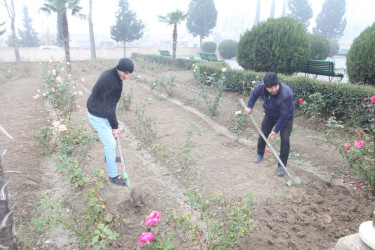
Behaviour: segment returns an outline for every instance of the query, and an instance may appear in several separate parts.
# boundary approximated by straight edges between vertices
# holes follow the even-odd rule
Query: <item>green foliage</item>
[[[321,12],[317,15],[316,22],[316,27],[313,28],[313,33],[322,35],[328,39],[332,39],[337,40],[343,36],[346,25],[346,20],[345,16],[346,8],[346,0],[325,0]]]
[[[199,136],[200,134],[200,127],[196,125],[195,121],[189,120],[190,124],[189,126],[185,128],[187,135],[187,137],[185,142],[183,146],[181,146],[179,154],[181,166],[186,172],[190,172],[193,170],[195,170],[194,159],[191,154],[192,151],[195,145],[193,141],[192,140],[195,131]]]
[[[216,53],[217,45],[215,42],[211,41],[207,41],[202,44],[202,49],[201,47],[202,52],[215,53]]]
[[[132,59],[137,62],[140,63],[150,64],[151,63],[161,64],[173,66],[173,59],[168,57],[157,55],[153,55],[145,54],[147,55],[136,53],[132,53]],[[176,67],[182,69],[188,70],[192,69],[193,65],[198,63],[201,61],[199,60],[188,59],[180,58],[176,58]]]
[[[246,32],[241,37],[237,49],[237,62],[245,69],[251,69],[260,72],[264,72],[271,71],[286,74],[292,74],[297,71],[302,64],[307,60],[310,53],[308,34],[302,24],[289,17],[283,17],[275,19],[270,19],[255,26],[251,30]]]
[[[197,192],[196,188],[189,188],[187,194],[194,212],[197,211],[200,221],[197,222],[191,218],[191,215],[180,215],[174,210],[170,210],[168,216],[168,220],[174,222],[177,227],[182,227],[190,235],[190,239],[192,246],[200,245],[200,249],[230,249],[237,247],[241,238],[254,228],[256,224],[255,220],[251,216],[251,204],[253,200],[252,194],[248,192],[245,199],[238,197],[232,200],[225,200],[221,192],[219,192],[209,199]]]
[[[325,101],[323,100],[323,96],[318,92],[315,93],[310,95],[308,100],[303,100],[303,102],[299,103],[299,109],[297,113],[296,114],[297,116],[303,114],[310,118],[313,118],[318,116],[321,115],[323,110],[325,106]]]
[[[225,59],[231,59],[235,57],[236,55],[237,44],[239,44],[236,41],[229,39],[225,40],[224,40],[219,44],[218,49],[220,56]]]
[[[150,105],[151,103],[151,98],[144,99],[144,100],[135,104],[134,103],[136,117],[138,122],[137,132],[140,136],[142,141],[147,145],[149,146],[157,139],[157,135],[153,128],[153,122],[151,118],[146,116],[145,112],[146,110],[146,105]]]
[[[217,11],[213,0],[191,0],[189,4],[189,11],[188,9],[189,15],[187,21],[187,27],[189,32],[194,36],[192,37],[200,36],[200,41],[208,36],[216,25],[217,17]]]
[[[175,77],[176,76],[172,76],[168,79],[170,80],[160,79],[156,79],[153,83],[152,89],[158,86],[160,86],[165,93],[166,93],[168,97],[172,97],[174,94],[174,89],[175,83],[174,85]]]
[[[130,10],[129,9],[129,5],[127,0],[119,0],[119,8],[116,14],[116,24],[113,26],[111,26],[111,38],[117,42],[121,41],[126,42],[131,42],[140,39],[143,35],[143,30],[145,26],[141,20],[137,20],[136,13]]]
[[[43,155],[47,155],[53,152],[54,146],[52,138],[53,136],[53,132],[50,126],[43,126],[39,132],[35,135],[33,137],[40,143],[42,147],[40,148]]]
[[[347,73],[349,77],[350,82],[355,83],[362,83],[366,84],[375,85],[375,62],[374,58],[375,52],[375,23],[366,29],[354,40],[348,53],[346,59]]]
[[[133,94],[132,89],[131,89],[130,93],[126,94],[123,92],[117,106],[119,110],[130,110],[132,98],[133,98]]]
[[[234,122],[233,128],[234,132],[237,134],[237,138],[238,140],[241,134],[242,134],[249,123],[249,116],[241,111],[237,111],[232,119]]]
[[[254,20],[254,26],[257,25],[260,21],[260,5],[261,1],[259,0],[257,1],[257,5],[256,14]]]
[[[331,57],[332,57],[337,54],[340,48],[339,43],[337,41],[333,40],[329,40],[330,46],[330,50],[328,56]]]
[[[32,26],[32,20],[29,16],[28,13],[28,9],[25,5],[23,11],[24,16],[23,20],[23,24],[24,30],[22,30],[18,29],[18,33],[20,37],[19,44],[20,47],[38,47],[39,45],[39,40],[35,31]]]
[[[318,34],[309,34],[310,45],[311,47],[310,59],[319,60],[325,60],[327,57],[329,53],[330,48],[330,44],[328,40],[323,36]]]
[[[307,30],[309,26],[310,22],[310,20],[313,16],[313,11],[309,2],[309,0],[289,0],[288,3],[288,7],[290,11],[290,12],[289,16],[301,23],[305,28]]]
[[[208,75],[204,77],[203,81],[201,81],[202,85],[202,87],[199,93],[200,97],[201,95],[204,100],[208,111],[209,116],[215,116],[219,114],[218,110],[219,106],[220,99],[224,90],[225,86],[224,84],[226,80],[225,74],[223,74],[218,78],[216,78],[215,73],[212,75]]]

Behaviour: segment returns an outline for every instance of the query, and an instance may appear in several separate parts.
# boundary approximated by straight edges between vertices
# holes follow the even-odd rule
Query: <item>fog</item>
[[[218,17],[217,24],[212,34],[205,41],[212,40],[215,38],[226,39],[228,38],[238,40],[241,34],[252,27],[253,21],[255,16],[257,0],[250,0],[246,1],[240,0],[215,0],[216,8],[218,12]],[[172,27],[158,21],[157,15],[163,15],[177,9],[187,11],[190,0],[161,0],[157,1],[147,0],[129,0],[130,9],[137,13],[137,18],[142,20],[145,25],[144,35],[148,36],[153,35],[158,35],[163,39],[168,39],[171,35],[172,31]],[[347,24],[344,36],[339,40],[340,44],[351,44],[354,38],[358,36],[364,29],[375,22],[375,15],[372,13],[375,6],[375,1],[371,0],[347,0],[346,11]],[[38,34],[47,33],[52,34],[56,32],[56,13],[49,16],[38,10],[45,1],[39,0],[14,0],[16,12],[16,29],[23,29],[23,6],[27,6],[29,11],[29,15],[33,20],[32,26]],[[115,24],[115,16],[117,9],[117,1],[113,0],[93,0],[93,14],[94,32],[96,37],[104,37],[110,40],[110,26]],[[87,20],[81,20],[76,17],[68,16],[69,28],[71,36],[88,34],[88,24]],[[6,40],[10,34],[10,20],[4,6],[0,4],[0,23],[7,21],[5,26],[7,33],[1,36],[0,45],[3,45],[2,41]],[[315,25],[316,16],[320,13],[324,0],[310,0],[314,16],[310,20],[309,32]],[[261,21],[266,20],[270,16],[271,0],[261,0]],[[186,21],[178,26],[179,39],[185,39],[198,42],[198,38],[194,38],[187,32],[186,25]],[[281,16],[283,0],[276,0],[275,17]],[[88,0],[81,0],[82,14],[88,14]]]

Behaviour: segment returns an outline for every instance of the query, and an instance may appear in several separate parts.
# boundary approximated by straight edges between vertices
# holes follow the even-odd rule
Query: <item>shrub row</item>
[[[135,61],[140,60],[142,60],[160,64],[168,65],[173,66],[173,58],[171,57],[162,56],[158,55],[146,54],[132,53],[132,54],[131,58],[135,60]],[[191,70],[193,66],[192,65],[197,63],[201,61],[200,60],[188,59],[180,58],[176,58],[176,67],[180,69]]]
[[[354,85],[342,83],[331,83],[303,77],[296,77],[279,74],[280,81],[286,84],[292,88],[294,92],[295,103],[301,98],[307,100],[311,94],[319,92],[323,97],[325,104],[325,112],[335,115],[337,119],[344,121],[348,126],[360,126],[365,128],[369,128],[370,122],[368,119],[368,111],[364,106],[365,98],[375,95],[375,88],[371,86]],[[225,85],[225,90],[239,92],[245,94],[249,94],[254,87],[263,79],[265,73],[261,72],[238,70],[227,70],[225,73],[226,78]],[[223,74],[220,67],[206,64],[200,64],[195,70],[195,77],[198,79],[204,79],[204,76],[209,76],[213,75],[218,78]]]

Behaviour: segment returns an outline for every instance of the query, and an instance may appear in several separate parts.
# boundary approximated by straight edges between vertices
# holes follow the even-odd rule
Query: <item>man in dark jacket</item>
[[[134,64],[129,58],[121,58],[116,67],[107,70],[102,73],[93,88],[92,92],[87,101],[88,114],[88,118],[91,124],[98,133],[100,139],[104,146],[105,157],[110,181],[115,184],[122,186],[126,186],[126,181],[119,175],[118,175],[116,163],[116,138],[119,133],[118,122],[116,116],[116,106],[121,96],[123,85],[122,81],[128,78],[134,69]]]
[[[279,131],[280,133],[281,142],[280,149],[280,158],[286,167],[289,154],[290,146],[290,135],[292,130],[294,117],[295,106],[294,102],[293,91],[286,85],[280,82],[275,72],[267,72],[263,81],[255,87],[251,94],[245,112],[250,115],[256,102],[260,96],[263,100],[263,107],[265,111],[265,115],[262,123],[261,130],[265,136],[274,139]],[[258,164],[263,158],[265,150],[266,144],[262,136],[259,136],[257,147],[257,154],[253,161]],[[283,176],[285,172],[282,167],[278,163],[277,176]]]

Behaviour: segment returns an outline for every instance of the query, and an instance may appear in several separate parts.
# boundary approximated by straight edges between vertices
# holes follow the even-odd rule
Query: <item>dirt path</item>
[[[153,71],[136,71],[131,79],[124,82],[125,94],[133,92],[131,111],[118,111],[122,139],[122,143],[133,193],[107,183],[105,187],[106,213],[113,214],[119,213],[124,219],[123,223],[115,228],[120,235],[110,249],[139,249],[138,236],[146,230],[143,219],[152,211],[159,211],[165,219],[168,207],[176,209],[181,213],[190,214],[191,208],[185,193],[193,184],[204,195],[209,197],[221,190],[225,198],[243,197],[247,191],[253,190],[254,198],[251,216],[258,221],[257,229],[244,237],[238,249],[331,249],[340,237],[357,232],[361,222],[369,220],[372,209],[370,202],[363,198],[351,195],[351,191],[342,185],[336,185],[347,171],[339,154],[330,147],[316,144],[315,139],[323,137],[316,131],[309,129],[297,117],[292,138],[292,156],[288,165],[290,172],[303,180],[301,185],[286,186],[287,177],[280,178],[275,175],[277,162],[270,154],[259,164],[254,164],[252,160],[256,151],[256,142],[258,135],[254,127],[249,126],[239,141],[232,131],[234,112],[240,109],[236,101],[247,96],[231,93],[225,93],[220,103],[219,116],[213,119],[207,116],[203,100],[198,94],[200,90],[191,72],[183,71],[174,72],[157,69]],[[66,188],[62,185],[52,185],[59,177],[51,173],[52,169],[45,166],[48,159],[41,156],[38,151],[38,145],[32,137],[42,125],[47,125],[48,112],[42,102],[36,102],[32,97],[37,89],[44,87],[39,77],[28,78],[1,84],[0,101],[1,106],[0,123],[15,137],[14,141],[1,141],[9,151],[3,163],[7,170],[19,170],[24,173],[13,177],[9,189],[11,193],[18,193],[13,200],[17,202],[16,213],[21,221],[28,221],[43,190],[74,195],[68,200],[74,207],[74,200],[80,198],[80,193]],[[146,147],[137,133],[139,127],[134,105],[146,98],[151,98],[150,104],[146,105],[145,116],[151,118],[157,138],[151,147]],[[195,161],[196,171],[187,173],[181,169],[180,151],[187,139],[187,127],[192,126],[192,120],[200,130],[200,134],[195,130],[191,138],[194,143],[191,155]],[[167,79],[172,76],[176,77],[173,97],[166,99],[165,94],[151,89],[144,81],[151,83],[157,79]],[[77,78],[85,78],[85,82],[76,87],[85,93],[80,105],[85,107],[85,101],[100,72],[82,71],[77,67]],[[90,149],[91,162],[82,170],[86,173],[97,167],[106,170],[103,160],[103,150],[100,142],[95,142]],[[71,243],[55,238],[40,238],[41,243],[48,240],[59,249],[72,247]],[[184,233],[175,230],[177,249],[191,249],[187,240],[183,241]],[[85,108],[75,114],[83,125],[92,131],[87,121]],[[262,118],[261,106],[258,102],[255,117],[259,124]],[[141,75],[143,83],[136,83],[136,75]]]

